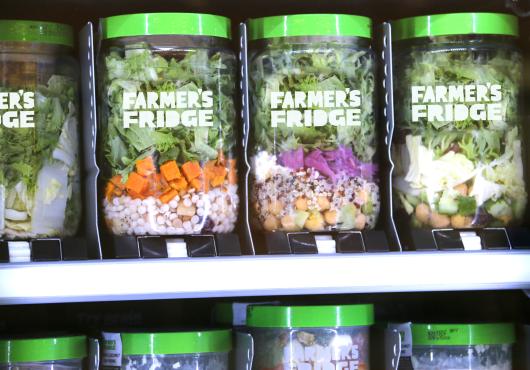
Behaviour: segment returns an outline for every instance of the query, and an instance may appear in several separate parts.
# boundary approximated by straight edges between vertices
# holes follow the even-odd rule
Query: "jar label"
[[[361,126],[361,108],[362,100],[360,90],[352,90],[348,88],[344,90],[328,91],[289,91],[285,92],[281,91],[272,91],[270,97],[271,119],[271,127],[286,126],[290,128],[303,127],[319,127],[327,125],[340,126]]]
[[[31,91],[20,90],[13,92],[0,92],[0,123],[3,127],[10,128],[35,128],[35,92]]]
[[[411,85],[411,108],[412,122],[419,122],[423,121],[434,122],[458,122],[470,120],[477,121],[501,121],[505,120],[502,101],[503,96],[501,84],[486,84],[446,85],[427,86],[419,85]]]
[[[172,128],[181,125],[185,127],[213,127],[213,92],[200,90],[193,91],[184,91],[138,92],[124,91],[122,95],[123,99],[122,107],[123,111],[123,127],[126,128],[137,125],[141,128]]]

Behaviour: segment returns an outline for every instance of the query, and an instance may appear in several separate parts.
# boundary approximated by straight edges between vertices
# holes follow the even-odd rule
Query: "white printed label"
[[[329,91],[313,91],[303,92],[299,91],[291,92],[271,92],[270,100],[271,108],[271,126],[274,128],[281,126],[294,127],[319,127],[327,125],[340,126],[361,126],[361,94],[359,90],[347,90]]]
[[[284,364],[284,368],[290,368],[290,364],[296,363],[299,370],[333,370],[337,369],[346,370],[358,370],[360,365],[359,360],[359,346],[352,343],[352,338],[348,335],[337,335],[328,348],[317,344],[305,346],[298,342],[294,342],[289,346],[285,347],[284,354],[284,359],[288,360]]]
[[[486,84],[451,85],[421,86],[411,86],[411,104],[412,121],[417,122],[424,120],[431,122],[455,122],[464,121],[470,119],[476,121],[500,121],[504,120],[505,115],[502,104],[502,88],[500,84]]]
[[[122,105],[123,113],[123,128],[129,128],[132,126],[137,126],[141,128],[173,128],[181,125],[185,127],[209,127],[213,126],[213,92],[200,90],[194,91],[148,92],[123,92],[123,101]]]
[[[122,348],[121,337],[119,333],[111,333],[105,332],[101,334],[103,338],[102,349],[102,363],[103,367],[116,367],[121,368],[122,362]]]
[[[35,114],[34,110],[35,106],[35,93],[31,91],[19,90],[15,92],[0,92],[0,124],[7,128],[35,128]]]

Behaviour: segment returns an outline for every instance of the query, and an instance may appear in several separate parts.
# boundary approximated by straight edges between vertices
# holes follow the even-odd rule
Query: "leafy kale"
[[[251,56],[249,73],[251,96],[250,102],[254,145],[254,151],[266,150],[271,154],[295,149],[302,144],[306,150],[318,149],[325,150],[335,149],[342,145],[352,146],[355,156],[366,163],[372,160],[376,150],[376,135],[373,100],[374,96],[374,57],[371,51],[332,42],[327,42],[295,45],[279,40],[275,41],[262,52]],[[271,126],[271,92],[343,91],[348,89],[360,91],[362,99],[360,126],[339,126],[327,125],[319,127],[289,127],[282,125],[275,128]]]
[[[160,163],[169,160],[177,160],[180,164],[190,160],[206,160],[216,158],[220,151],[228,154],[236,144],[236,134],[234,124],[236,120],[236,111],[234,103],[236,58],[228,52],[210,52],[204,49],[194,49],[182,51],[154,51],[144,44],[127,46],[125,50],[113,47],[102,60],[100,94],[102,101],[100,110],[102,143],[106,162],[110,165],[110,175],[121,174],[125,179],[133,169],[137,160],[156,152]],[[134,125],[128,128],[123,128],[123,112],[122,101],[124,92],[157,92],[196,91],[213,91],[213,127],[185,127],[181,125],[170,128],[144,128]]]

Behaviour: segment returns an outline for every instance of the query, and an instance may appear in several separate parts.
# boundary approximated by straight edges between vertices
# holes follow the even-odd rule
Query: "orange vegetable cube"
[[[105,196],[107,200],[110,200],[113,194],[114,194],[115,186],[112,182],[108,182],[105,189]]]
[[[230,170],[228,174],[228,182],[233,185],[237,184],[238,182],[237,174],[237,170],[234,168]]]
[[[202,175],[202,171],[200,165],[197,161],[189,161],[191,162],[187,162],[182,165],[182,170],[187,180],[190,181],[201,176]]]
[[[121,181],[123,180],[121,175],[114,175],[110,180],[111,183],[116,187],[123,190],[124,188],[125,190],[125,184]]]
[[[183,190],[187,189],[188,184],[186,180],[186,179],[182,178],[182,177],[175,180],[170,183],[171,188],[175,189],[176,190]]]
[[[134,194],[138,194],[136,195],[142,194],[148,189],[149,183],[147,179],[135,172],[132,172],[129,176],[126,182],[125,186],[128,192]]]
[[[203,190],[204,185],[202,181],[200,179],[196,178],[197,179],[193,179],[190,183],[190,185],[198,191]]]
[[[176,162],[177,161],[171,160],[173,161],[168,161],[161,165],[160,167],[160,171],[166,180],[166,181],[170,182],[176,179],[181,177],[181,174],[178,166]]]
[[[211,182],[212,187],[217,187],[223,184],[225,179],[225,176],[216,176]]]
[[[174,189],[170,189],[160,196],[160,201],[164,203],[168,203],[180,193],[178,191]]]
[[[144,176],[148,176],[155,172],[156,172],[156,167],[154,163],[153,158],[150,156],[147,157],[136,162],[136,170],[140,175]]]
[[[208,161],[204,166],[204,176],[206,180],[210,180],[214,178],[215,177],[214,170],[216,163],[215,161]]]

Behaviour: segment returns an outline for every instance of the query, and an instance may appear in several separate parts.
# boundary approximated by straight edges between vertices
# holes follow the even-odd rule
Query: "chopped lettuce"
[[[26,86],[24,90],[35,92],[34,128],[7,128],[0,125],[0,163],[2,167],[0,174],[0,234],[12,238],[21,238],[67,236],[76,234],[80,218],[81,210],[80,191],[69,193],[65,190],[79,179],[77,87],[76,82],[73,78],[59,75],[52,75],[46,84],[33,87]],[[18,91],[10,85],[9,89],[3,86],[2,91]],[[56,170],[51,172],[47,170],[50,166]],[[61,203],[56,202],[61,197]]]
[[[134,168],[135,161],[155,153],[159,164],[169,160],[176,160],[180,164],[192,160],[204,161],[217,158],[220,151],[229,154],[236,144],[236,134],[234,124],[236,120],[236,110],[234,102],[236,59],[231,54],[219,51],[212,53],[205,49],[193,49],[184,51],[160,52],[154,51],[144,44],[129,45],[124,49],[111,47],[110,52],[103,57],[101,61],[103,68],[99,71],[102,78],[100,86],[102,103],[102,128],[101,133],[107,176],[119,174],[125,179]],[[170,128],[141,128],[137,125],[132,125],[128,128],[123,128],[123,112],[122,101],[124,92],[175,92],[179,91],[213,91],[213,127],[185,127],[181,125]]]

